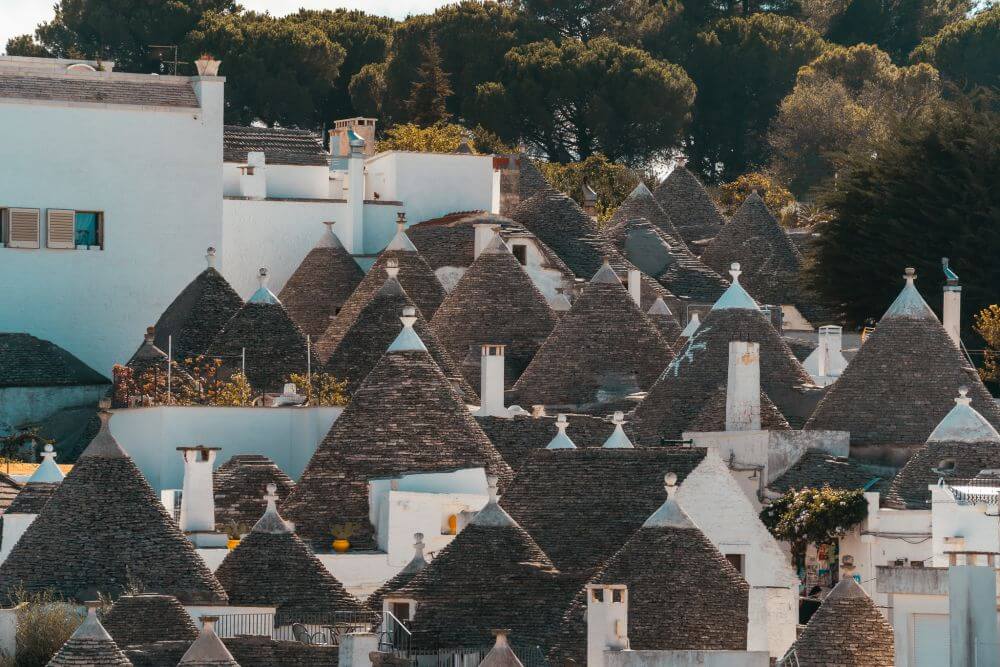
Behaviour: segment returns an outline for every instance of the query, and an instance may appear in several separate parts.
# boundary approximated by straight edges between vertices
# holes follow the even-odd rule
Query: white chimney
[[[184,533],[195,533],[200,532],[215,533],[215,512],[213,482],[213,466],[219,447],[192,446],[176,448],[182,453],[184,464],[184,472],[179,527]]]
[[[818,375],[823,376],[839,375],[845,365],[836,362],[843,359],[841,352],[842,348],[842,327],[834,325],[828,325],[819,327],[818,338]]]
[[[628,292],[636,306],[641,307],[641,273],[639,269],[629,267],[627,276],[628,288]]]
[[[483,344],[481,348],[481,384],[480,389],[481,405],[474,415],[482,417],[506,417],[510,415],[504,405],[504,377],[505,345],[499,344]]]
[[[483,251],[487,248],[498,230],[498,226],[492,223],[481,222],[474,224],[474,260],[478,258]]]
[[[943,289],[943,326],[950,337],[957,347],[961,347],[961,293],[962,289],[959,283],[959,277],[950,269],[948,258],[942,258],[942,263],[946,278],[946,283]]]
[[[246,166],[240,166],[240,193],[242,197],[259,200],[267,198],[266,173],[266,162],[264,152],[254,151],[248,153]]]
[[[761,427],[760,402],[760,367],[759,344],[754,342],[733,341],[729,342],[729,354],[726,408],[726,431],[759,431]]]
[[[629,649],[628,630],[628,593],[626,585],[616,584],[588,584],[586,588],[587,600],[587,667],[601,667],[605,664],[604,652],[609,650],[616,651]]]

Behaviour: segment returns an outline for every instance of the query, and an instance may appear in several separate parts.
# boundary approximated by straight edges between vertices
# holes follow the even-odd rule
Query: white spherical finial
[[[615,411],[613,415],[612,422],[616,425],[620,425],[624,423],[624,413],[621,411]]]
[[[568,422],[567,418],[565,414],[560,413],[557,417],[556,424],[557,428],[561,431],[565,431],[568,426]]]
[[[741,269],[740,263],[736,262],[731,263],[731,268],[729,272],[732,277],[734,281],[738,281],[738,279],[742,272]]]
[[[412,328],[417,319],[416,316],[416,309],[411,306],[407,306],[402,309],[402,314],[400,318],[405,328]]]
[[[907,267],[904,271],[904,278],[908,284],[912,285],[914,283],[916,272],[915,268],[911,267]]]
[[[970,405],[971,399],[967,395],[970,389],[966,386],[962,386],[958,388],[959,397],[955,399],[956,404],[963,405]]]
[[[394,279],[398,277],[399,271],[399,265],[398,260],[394,258],[391,258],[387,260],[385,269],[388,277]]]
[[[675,491],[677,483],[677,474],[671,470],[664,475],[664,479],[665,489],[669,498],[671,492]]]

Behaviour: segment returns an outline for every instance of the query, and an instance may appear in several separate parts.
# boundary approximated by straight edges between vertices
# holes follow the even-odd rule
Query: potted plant
[[[331,531],[334,537],[332,544],[334,551],[338,553],[343,553],[349,550],[350,546],[349,538],[353,536],[359,528],[358,524],[354,522],[346,522],[341,524],[337,524],[332,527]]]
[[[242,536],[248,533],[250,529],[248,525],[244,523],[239,523],[235,521],[231,521],[225,525],[224,532],[227,534],[228,538],[227,546],[229,550],[235,549],[239,544],[242,538]]]

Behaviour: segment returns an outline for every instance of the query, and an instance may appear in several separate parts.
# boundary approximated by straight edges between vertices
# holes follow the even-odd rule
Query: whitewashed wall
[[[275,198],[314,198],[325,199],[330,197],[330,172],[328,166],[315,166],[266,164],[264,170],[267,186],[267,196]],[[226,162],[223,166],[223,190],[225,196],[241,196],[239,164]]]
[[[480,210],[491,211],[494,204],[494,178],[492,156],[481,156],[454,154],[390,151],[375,155],[366,161],[366,178],[365,199],[375,199],[376,191],[380,199],[405,202],[408,221],[415,223],[441,216],[450,212]]]
[[[143,332],[204,265],[204,249],[222,243],[222,77],[196,83],[196,93],[201,89],[202,108],[169,110],[115,105],[93,105],[0,99],[0,153],[4,167],[0,183],[0,206],[43,208],[66,208],[105,212],[105,250],[99,251],[0,248],[0,330],[27,332],[60,345],[100,372],[109,375],[113,363],[126,361],[142,341]]]
[[[785,553],[757,516],[757,510],[716,452],[709,450],[703,462],[685,478],[677,493],[677,501],[710,541],[724,554],[742,554],[744,562],[744,576],[751,587],[750,624],[748,635],[749,649],[766,650],[776,657],[783,655],[794,641],[798,612],[797,606],[798,580]]]
[[[9,433],[23,424],[40,422],[62,409],[95,405],[107,390],[109,385],[96,385],[96,386],[0,388],[0,434]]]
[[[184,466],[177,446],[203,445],[223,448],[216,458],[216,468],[236,454],[259,454],[267,456],[293,480],[297,480],[317,447],[343,409],[336,407],[282,408],[196,407],[167,406],[116,410],[110,423],[111,433],[133,459],[157,494],[165,488],[182,488]]]

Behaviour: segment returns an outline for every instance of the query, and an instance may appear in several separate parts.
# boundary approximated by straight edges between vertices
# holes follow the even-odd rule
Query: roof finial
[[[956,404],[961,405],[967,406],[971,404],[971,399],[967,396],[969,389],[967,386],[962,386],[958,388],[959,396],[955,400]]]
[[[498,491],[498,477],[495,475],[487,475],[487,482],[489,491],[490,503],[497,503],[499,498]]]
[[[267,282],[268,271],[265,267],[261,267],[258,272],[258,276],[259,286],[262,288],[266,288]]]
[[[416,320],[416,309],[412,306],[407,306],[402,309],[402,314],[400,318],[405,328],[412,328]]]
[[[264,513],[252,529],[256,533],[282,534],[290,532],[289,526],[281,517],[277,509],[277,502],[279,498],[277,491],[277,485],[274,483],[270,483],[265,486],[267,492],[263,497],[266,502],[266,507]]]
[[[738,281],[739,277],[742,273],[740,263],[738,262],[733,262],[729,272],[733,279],[733,281]]]
[[[634,448],[633,444],[623,430],[623,424],[625,423],[624,414],[621,410],[613,413],[612,423],[616,425],[613,433],[607,439],[602,446],[602,448],[610,449],[613,448]]]
[[[211,246],[207,248],[205,259],[206,257],[207,267],[210,268],[214,268],[215,266],[216,249]]]
[[[911,267],[907,267],[904,271],[904,278],[909,286],[914,284],[916,272],[915,268]]]
[[[397,228],[397,233],[401,233],[405,230],[406,222],[406,216],[405,211],[398,211],[397,214],[397,218],[396,222]]]
[[[399,272],[399,264],[397,259],[393,258],[387,259],[385,270],[389,279],[397,279]]]
[[[560,413],[557,417],[556,423],[557,433],[545,448],[550,449],[576,449],[575,444],[566,432],[569,423],[565,414]]]
[[[151,326],[146,328],[146,332],[144,336],[144,342],[147,344],[151,344],[154,342],[155,334],[155,327]]]
[[[417,312],[415,306],[405,306],[402,310],[400,318],[403,328],[389,347],[387,352],[412,351],[427,351],[426,347],[414,329],[413,326],[417,320]]]
[[[267,268],[261,267],[258,272],[259,289],[250,297],[249,303],[264,304],[281,304],[276,295],[268,289],[267,285],[269,272]]]
[[[27,481],[29,483],[58,483],[62,481],[65,476],[55,461],[56,455],[52,444],[45,444],[41,456],[42,461]]]
[[[670,471],[664,475],[664,486],[668,499],[676,492],[677,480],[677,473]]]

